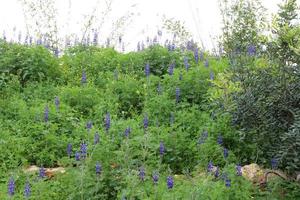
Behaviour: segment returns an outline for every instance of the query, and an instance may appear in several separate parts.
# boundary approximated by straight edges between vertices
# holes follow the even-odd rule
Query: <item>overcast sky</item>
[[[200,41],[200,36],[206,47],[211,48],[211,38],[220,34],[221,24],[221,19],[219,11],[218,2],[220,0],[113,0],[112,10],[113,10],[109,18],[107,18],[107,24],[111,24],[112,21],[123,15],[128,11],[132,11],[136,14],[132,19],[132,23],[126,27],[124,39],[131,48],[135,47],[138,41],[146,38],[144,37],[154,35],[161,26],[161,20],[164,15],[169,18],[173,17],[179,20],[184,21],[187,28],[193,35],[196,41]],[[58,10],[60,23],[71,22],[67,31],[80,32],[80,25],[83,21],[83,14],[91,13],[97,2],[102,7],[103,0],[55,0]],[[21,5],[17,0],[0,0],[0,31],[5,30],[8,32],[15,27],[19,30],[24,30],[24,18]],[[282,2],[282,0],[261,0],[268,11],[266,15],[276,12],[278,3]],[[71,11],[68,20],[68,8],[71,1]],[[107,29],[103,32],[110,32]],[[109,29],[109,25],[105,27]]]

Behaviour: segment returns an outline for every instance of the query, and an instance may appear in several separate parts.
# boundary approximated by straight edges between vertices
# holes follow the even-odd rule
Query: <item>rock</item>
[[[264,170],[260,168],[257,164],[253,163],[252,164],[243,166],[241,170],[242,170],[242,176],[249,180],[250,181],[254,183],[259,183],[262,179],[264,175]]]
[[[45,172],[46,176],[50,178],[54,176],[55,176],[55,174],[61,173],[65,173],[65,168],[61,167],[56,167],[58,168],[45,168]],[[35,173],[39,172],[39,170],[40,168],[35,165],[32,165],[25,169],[24,170],[25,173]]]

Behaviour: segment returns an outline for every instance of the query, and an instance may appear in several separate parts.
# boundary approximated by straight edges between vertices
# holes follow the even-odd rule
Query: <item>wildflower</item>
[[[87,144],[83,142],[82,142],[80,147],[81,155],[84,159],[87,155]]]
[[[97,161],[95,168],[96,174],[99,175],[100,175],[102,171],[102,167],[100,163],[98,162]]]
[[[149,120],[147,115],[146,113],[143,120],[143,124],[145,131],[147,129],[149,124]]]
[[[209,67],[209,63],[208,59],[206,59],[204,65],[206,66],[204,67]]]
[[[156,185],[158,184],[159,176],[160,175],[156,172],[154,172],[152,176],[153,183]]]
[[[99,143],[100,139],[100,136],[98,132],[96,132],[94,136],[94,143],[95,145]]]
[[[199,60],[199,54],[198,49],[197,47],[194,51],[194,57],[197,64],[198,64]]]
[[[105,118],[105,128],[106,132],[108,132],[110,128],[111,124],[111,121],[110,114],[111,113],[107,112]]]
[[[242,176],[242,169],[241,165],[237,165],[236,168],[236,173],[238,176]]]
[[[8,184],[8,194],[9,196],[13,196],[15,193],[15,182],[13,178],[14,177],[11,177]]]
[[[214,80],[214,72],[212,71],[210,71],[210,80]]]
[[[60,101],[58,96],[56,96],[54,101],[56,108],[57,112],[59,109]]]
[[[249,45],[247,49],[249,57],[250,56],[254,56],[256,53],[256,47],[253,45]]]
[[[45,178],[46,176],[46,172],[44,167],[40,167],[39,170],[39,177],[41,178]]]
[[[174,71],[175,63],[171,63],[169,67],[169,71],[168,72],[170,73],[168,74],[172,76]]]
[[[274,158],[272,158],[271,161],[271,167],[273,170],[277,168],[278,166],[278,160]]]
[[[212,172],[213,168],[213,164],[212,161],[210,161],[207,167],[207,171],[210,172]]]
[[[75,159],[76,161],[80,161],[80,153],[79,152],[75,152]]]
[[[44,115],[44,121],[47,122],[48,122],[49,118],[49,109],[48,105],[45,106]]]
[[[86,125],[87,130],[90,131],[92,128],[92,121],[88,121]]]
[[[184,59],[184,63],[186,71],[188,71],[189,68],[188,57],[185,56]]]
[[[219,167],[217,167],[215,173],[214,174],[215,178],[218,178],[219,176]]]
[[[161,140],[159,150],[160,152],[160,156],[163,156],[165,152],[165,147],[163,142]]]
[[[81,83],[84,84],[88,83],[87,82],[87,78],[86,73],[84,70],[82,73]]]
[[[128,137],[131,131],[131,128],[129,127],[127,127],[124,132],[125,137]]]
[[[204,54],[202,50],[200,53],[200,59],[202,62],[204,58]]]
[[[227,187],[231,187],[231,180],[227,177],[225,180],[225,186]]]
[[[149,77],[150,73],[150,66],[148,62],[145,66],[145,73],[146,77]]]
[[[168,189],[172,189],[174,185],[174,181],[172,176],[168,176],[167,179],[167,185]]]
[[[229,153],[228,154],[228,149],[226,148],[223,149],[223,153],[225,160],[227,158]]]
[[[72,152],[72,144],[69,143],[67,146],[67,153],[69,157],[71,156]]]
[[[31,194],[31,190],[29,182],[27,181],[25,185],[24,192],[24,196],[25,198],[29,198],[30,194]]]
[[[176,103],[179,103],[180,99],[180,88],[178,87],[177,86],[175,91],[176,99]]]
[[[224,144],[223,143],[223,139],[222,135],[219,135],[217,139],[217,143],[220,145]]]
[[[145,179],[145,170],[142,166],[139,170],[139,176],[142,181],[146,180]]]
[[[199,146],[200,145],[204,143],[208,136],[208,132],[205,130],[202,134],[198,141]]]

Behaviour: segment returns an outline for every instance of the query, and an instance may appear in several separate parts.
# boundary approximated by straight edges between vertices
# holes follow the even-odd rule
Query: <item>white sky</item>
[[[134,11],[136,15],[132,19],[132,23],[126,28],[124,38],[125,41],[130,44],[131,48],[135,48],[138,41],[143,40],[148,36],[153,36],[161,25],[162,17],[164,15],[169,18],[173,17],[184,22],[189,31],[193,34],[195,40],[200,42],[199,34],[206,47],[211,48],[212,45],[210,36],[216,36],[220,33],[221,25],[221,19],[218,6],[218,0],[113,0],[112,12],[110,17],[107,20],[107,24],[111,24],[111,21],[121,16],[129,10]],[[100,8],[103,0],[56,0],[57,7],[59,12],[59,21],[64,26],[68,20],[70,24],[68,31],[80,32],[80,25],[83,21],[83,15],[91,12],[97,1],[100,1]],[[7,34],[15,27],[19,30],[24,30],[24,18],[21,5],[17,0],[0,0],[0,33],[2,36],[2,30],[6,30]],[[276,12],[278,3],[282,2],[282,0],[261,0],[268,11],[266,15]],[[72,3],[70,19],[68,19],[68,9],[69,1],[73,2]],[[105,32],[109,32],[107,25]],[[134,7],[130,7],[135,4],[137,5]]]

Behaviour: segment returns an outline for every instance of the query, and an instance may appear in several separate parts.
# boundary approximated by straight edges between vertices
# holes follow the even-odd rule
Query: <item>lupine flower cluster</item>
[[[111,121],[110,114],[111,113],[107,112],[105,118],[105,128],[106,132],[108,132],[110,128],[111,124]]]
[[[250,56],[254,56],[256,53],[256,47],[253,45],[249,45],[247,51],[248,51],[248,55]]]
[[[100,141],[100,136],[98,132],[96,132],[94,136],[94,143],[95,145],[99,143]]]
[[[143,122],[144,130],[146,130],[147,129],[149,124],[149,120],[147,114],[145,114],[144,117]]]
[[[72,151],[72,144],[69,143],[67,146],[67,153],[68,157],[71,157]]]
[[[178,87],[176,87],[175,93],[176,99],[176,103],[179,103],[180,99],[180,88]]]
[[[102,171],[102,167],[100,163],[98,162],[97,162],[95,167],[95,171],[97,175],[100,175]]]
[[[25,185],[24,192],[24,197],[28,199],[30,197],[31,191],[30,185],[28,181],[27,181]]]
[[[145,171],[146,170],[142,167],[140,167],[139,172],[139,176],[142,182],[143,181],[145,180],[145,174],[146,176]]]
[[[46,176],[46,171],[44,167],[40,167],[39,172],[39,177],[41,178],[45,178]]]
[[[169,67],[169,71],[168,69],[169,72],[169,75],[172,76],[174,72],[175,63],[171,63]]]
[[[48,122],[49,118],[49,109],[48,105],[45,106],[44,115],[44,121],[47,122]]]
[[[220,145],[224,144],[223,143],[223,139],[222,135],[219,135],[217,139],[217,143]]]
[[[186,71],[190,70],[189,69],[188,57],[186,55],[184,58],[184,63]]]
[[[278,160],[274,158],[272,158],[271,161],[271,168],[274,169],[272,170],[277,169],[278,165]]]
[[[145,74],[147,78],[150,76],[150,66],[148,62],[145,66]]]
[[[13,178],[14,177],[11,177],[8,183],[8,194],[9,196],[13,196],[15,193],[15,182]]]
[[[172,176],[168,176],[167,179],[167,185],[168,189],[172,189],[174,185],[174,181]]]
[[[59,110],[60,102],[59,98],[60,97],[56,96],[54,101],[56,108],[57,112]]]
[[[194,51],[194,55],[195,61],[198,65],[199,59],[199,51],[197,47]]]
[[[156,172],[154,172],[152,176],[153,183],[156,185],[158,184],[159,178],[159,174]]]
[[[236,168],[236,172],[237,176],[242,176],[242,169],[241,165],[237,165]]]
[[[86,158],[87,154],[87,144],[83,142],[82,141],[80,148],[81,155],[79,155],[83,158]]]
[[[204,65],[205,67],[209,67],[209,63],[208,59],[206,59]]]
[[[208,172],[212,172],[214,166],[213,165],[212,161],[211,160],[208,164],[207,169]]]
[[[131,132],[131,128],[129,127],[127,127],[124,132],[124,135],[126,138],[130,136],[129,135]]]
[[[224,158],[226,159],[227,158],[229,154],[228,149],[224,147],[223,152]]]
[[[86,84],[87,82],[87,76],[85,71],[83,71],[82,74],[81,82],[82,84]]]
[[[88,131],[88,132],[92,129],[93,123],[92,125],[92,121],[88,121],[86,125],[86,127]]]
[[[199,139],[198,140],[198,145],[199,145],[203,144],[206,140],[208,136],[208,131],[207,130],[203,131],[203,132]]]

